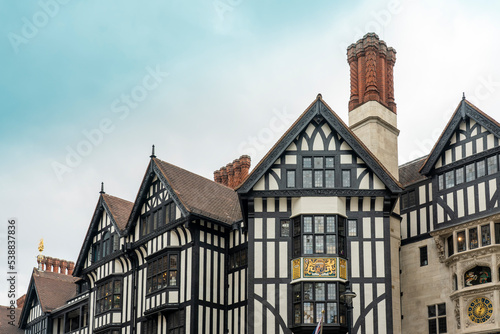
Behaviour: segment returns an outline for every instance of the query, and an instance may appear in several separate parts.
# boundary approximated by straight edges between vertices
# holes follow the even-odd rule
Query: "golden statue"
[[[39,244],[38,249],[40,252],[41,253],[43,252],[44,248],[43,238],[41,238]]]

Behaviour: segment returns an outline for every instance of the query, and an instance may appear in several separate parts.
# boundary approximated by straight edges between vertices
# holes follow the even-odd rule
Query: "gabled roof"
[[[102,197],[104,201],[105,207],[112,220],[114,221],[120,231],[123,231],[126,227],[131,211],[132,211],[133,203],[129,201],[113,196],[107,194],[103,194]]]
[[[402,185],[406,187],[407,186],[426,179],[426,177],[419,172],[423,164],[427,157],[425,156],[399,166],[399,180]]]
[[[97,231],[97,227],[103,211],[106,211],[111,221],[115,226],[120,235],[124,235],[127,222],[133,206],[133,203],[123,199],[113,196],[101,192],[90,224],[77,260],[74,271],[74,275],[78,276],[83,268],[84,262],[92,243],[92,238]]]
[[[284,152],[298,135],[305,130],[309,123],[316,117],[323,117],[327,122],[365,162],[370,169],[378,176],[390,191],[397,193],[402,192],[402,187],[398,180],[394,177],[362,142],[341,119],[322,99],[321,93],[317,97],[310,105],[272,148],[247,177],[236,191],[241,194],[248,193],[264,174]]]
[[[242,220],[242,217],[237,194],[233,189],[176,166],[155,158],[152,160],[161,173],[160,178],[164,177],[169,186],[174,193],[170,195],[176,196],[187,212],[216,220],[230,224]]]
[[[427,158],[420,171],[423,175],[427,175],[432,170],[452,136],[458,128],[461,122],[468,117],[472,119],[488,130],[491,133],[500,138],[500,124],[492,118],[480,110],[464,98],[463,98],[457,107],[453,115]]]
[[[230,188],[179,167],[156,158],[157,157],[153,156],[147,169],[134,204],[127,225],[127,231],[129,234],[137,219],[146,194],[149,190],[149,186],[156,175],[168,192],[176,205],[185,217],[191,214],[229,224],[242,220],[242,216],[236,192]]]
[[[43,312],[49,312],[65,304],[66,301],[76,296],[76,285],[75,283],[79,278],[64,274],[41,271],[34,269],[33,274],[34,282],[42,309]]]
[[[70,299],[76,296],[77,288],[75,282],[79,280],[79,278],[68,275],[58,273],[43,271],[34,268],[30,282],[28,287],[28,291],[25,303],[19,320],[21,328],[25,328],[26,322],[29,315],[29,309],[33,301],[34,300],[38,300],[43,313],[49,313],[66,303]]]

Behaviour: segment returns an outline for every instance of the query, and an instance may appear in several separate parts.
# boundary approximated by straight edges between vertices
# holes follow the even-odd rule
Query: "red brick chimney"
[[[214,181],[229,187],[235,189],[241,185],[241,184],[248,175],[250,167],[251,161],[250,157],[246,155],[242,155],[239,159],[235,159],[232,163],[228,163],[225,167],[222,167],[214,172]]]
[[[228,163],[226,166],[226,168],[228,176],[228,182],[227,186],[231,188],[234,188],[234,182],[235,184],[234,175],[233,163]]]
[[[368,33],[361,39],[355,43],[350,45],[347,50],[348,61],[350,68],[351,94],[349,104],[349,112],[368,101],[376,101],[382,104],[396,114],[396,105],[394,98],[393,68],[396,58],[396,51],[391,47],[387,47],[386,43],[380,40],[378,36],[374,33]]]
[[[61,260],[56,258],[41,256],[37,256],[38,267],[40,271],[44,271],[64,274],[68,275],[72,275],[74,268],[74,262],[69,261],[65,260]]]

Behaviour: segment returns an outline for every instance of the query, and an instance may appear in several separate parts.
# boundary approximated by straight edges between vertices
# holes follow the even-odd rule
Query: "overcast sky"
[[[349,72],[345,48],[368,32],[375,32],[397,51],[395,74],[395,97],[398,109],[400,164],[427,154],[460,101],[463,93],[482,110],[498,120],[500,116],[499,18],[500,4],[492,1],[326,1],[286,1],[224,0],[191,1],[167,0],[142,2],[121,0],[99,1],[42,0],[38,1],[0,1],[0,162],[0,304],[7,305],[6,264],[6,231],[9,217],[17,218],[19,296],[25,293],[38,252],[37,246],[41,237],[46,241],[44,255],[76,261],[99,196],[100,183],[104,181],[106,193],[134,201],[154,144],[159,158],[209,178],[215,170],[243,154],[251,154],[253,167],[286,129],[321,92],[325,101],[346,121],[349,95]]]

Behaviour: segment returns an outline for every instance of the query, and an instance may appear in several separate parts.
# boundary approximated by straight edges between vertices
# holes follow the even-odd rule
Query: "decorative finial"
[[[150,158],[156,158],[155,151],[155,145],[152,145],[152,156],[151,154]]]
[[[98,193],[103,194],[105,194],[104,189],[104,184],[105,183],[101,182],[101,191]]]
[[[318,99],[322,99],[322,94],[320,93],[318,93],[317,96]]]
[[[40,240],[38,248],[39,252],[42,253],[44,249],[44,245],[43,238],[41,239]]]
[[[465,92],[463,92],[463,95],[462,100],[465,100]]]

